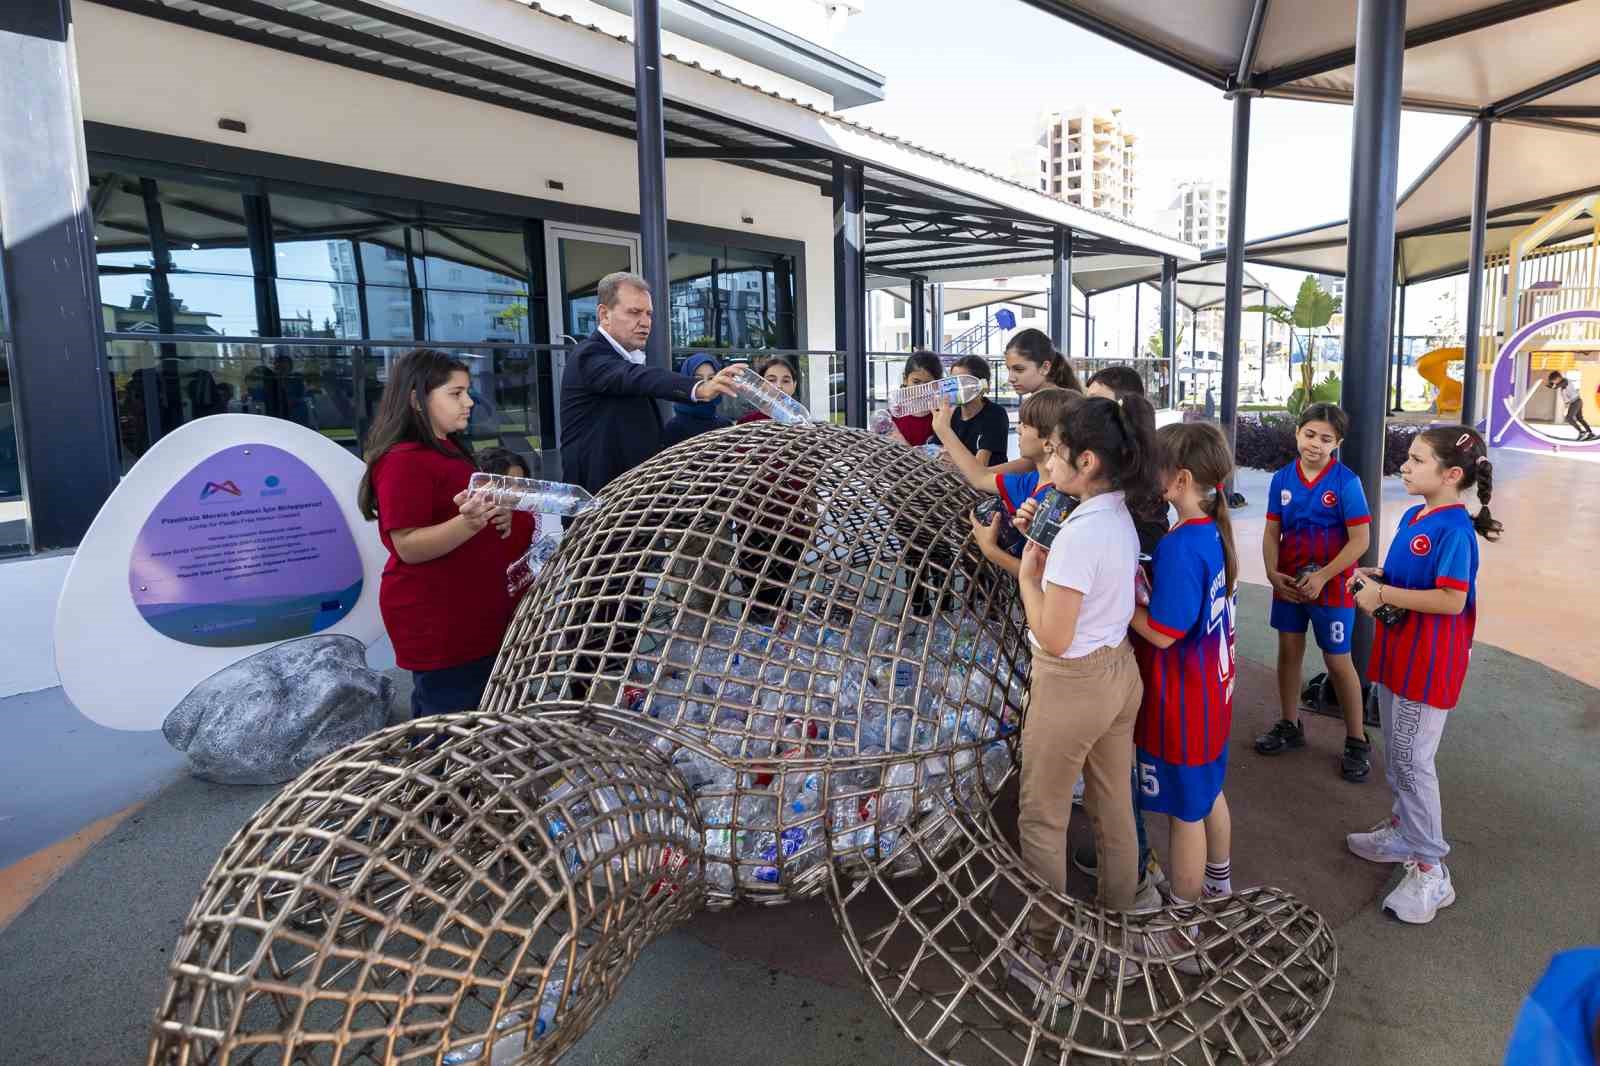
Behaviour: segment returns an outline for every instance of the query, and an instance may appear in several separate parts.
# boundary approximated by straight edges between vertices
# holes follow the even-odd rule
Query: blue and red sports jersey
[[[1384,685],[1402,697],[1445,710],[1456,706],[1467,670],[1475,624],[1475,583],[1480,557],[1471,516],[1462,504],[1452,504],[1426,513],[1420,504],[1405,512],[1384,562],[1383,584],[1408,589],[1448,588],[1466,591],[1466,606],[1459,616],[1408,611],[1399,625],[1389,626],[1377,621],[1369,672],[1373,681]]]
[[[1297,460],[1276,472],[1270,485],[1267,518],[1280,523],[1279,572],[1294,578],[1305,566],[1322,566],[1334,559],[1348,543],[1348,526],[1370,523],[1371,515],[1358,475],[1334,459],[1313,479],[1306,479]],[[1345,586],[1353,566],[1327,582],[1317,603],[1326,606],[1349,607],[1355,605]]]
[[[1149,612],[1150,628],[1176,639],[1168,648],[1157,648],[1140,638],[1134,641],[1144,683],[1144,696],[1135,730],[1135,740],[1140,749],[1176,765],[1202,765],[1217,759],[1226,745],[1230,733],[1234,678],[1234,601],[1228,596],[1223,545],[1213,520],[1199,517],[1178,525],[1156,544],[1153,561],[1154,574]]]
[[[1041,484],[1040,474],[1034,470],[1021,473],[1011,473],[997,474],[995,478],[997,492],[1008,513],[1013,515],[1027,499],[1041,496],[1052,486],[1047,482]]]

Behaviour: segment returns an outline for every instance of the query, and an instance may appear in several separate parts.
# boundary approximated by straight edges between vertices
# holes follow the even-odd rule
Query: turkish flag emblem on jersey
[[[1335,506],[1337,502],[1337,495],[1331,490],[1327,490],[1322,494],[1321,501],[1324,506],[1330,508]]]
[[[1432,544],[1430,538],[1425,534],[1418,534],[1411,539],[1409,547],[1413,554],[1420,557],[1427,556],[1431,551]]]

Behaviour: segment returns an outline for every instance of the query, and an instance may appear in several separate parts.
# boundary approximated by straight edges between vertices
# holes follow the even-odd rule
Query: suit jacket
[[[646,365],[636,365],[621,356],[606,337],[596,330],[566,358],[561,397],[561,448],[564,479],[597,493],[612,480],[657,453],[662,447],[662,419],[655,400],[689,401],[695,382],[688,376]]]

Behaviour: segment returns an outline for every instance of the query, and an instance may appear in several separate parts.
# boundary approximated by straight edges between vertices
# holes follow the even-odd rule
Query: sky
[[[1166,208],[1180,179],[1229,180],[1232,103],[1211,87],[1016,0],[864,0],[864,12],[850,16],[832,48],[886,77],[886,100],[848,110],[848,117],[1009,177],[1012,153],[1035,139],[1042,114],[1083,104],[1118,108],[1139,138],[1136,221],[1148,222],[1151,212]],[[1257,238],[1342,219],[1348,216],[1352,111],[1344,106],[1259,98],[1253,102],[1245,234]],[[1403,190],[1449,142],[1465,119],[1409,112],[1403,116],[1400,143],[1399,189]],[[1290,302],[1301,275],[1251,266]],[[1426,324],[1411,308],[1432,307],[1439,295],[1414,290],[1408,303],[1408,326],[1414,331]]]

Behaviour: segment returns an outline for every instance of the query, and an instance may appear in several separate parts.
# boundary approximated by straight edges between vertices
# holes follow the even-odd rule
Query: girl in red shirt
[[[799,373],[796,363],[787,355],[773,355],[756,362],[754,369],[766,382],[792,398],[796,396],[799,384]],[[751,409],[736,420],[739,425],[764,420],[770,420],[770,416],[761,410]]]
[[[944,376],[944,367],[938,355],[927,351],[914,351],[907,358],[903,372],[902,388],[930,383]],[[893,436],[914,449],[934,439],[932,414],[898,416],[893,418],[894,431]]]
[[[400,666],[413,672],[412,716],[471,710],[477,708],[514,609],[505,581],[505,568],[529,547],[533,530],[531,518],[467,498],[466,489],[476,465],[465,435],[473,405],[468,366],[438,350],[418,349],[403,356],[394,366],[370,434],[358,505],[366,519],[379,521],[380,538],[390,553],[380,584],[380,611]]]

